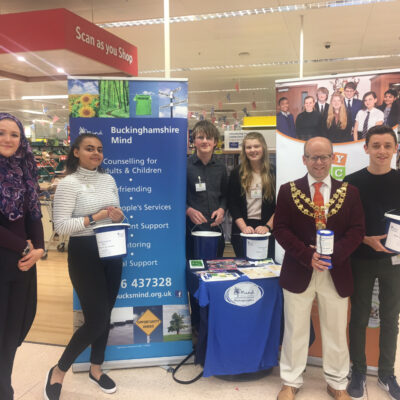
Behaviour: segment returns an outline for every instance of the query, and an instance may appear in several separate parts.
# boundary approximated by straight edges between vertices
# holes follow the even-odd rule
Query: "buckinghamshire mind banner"
[[[111,318],[111,327],[106,354],[106,366],[111,367],[171,364],[192,351],[190,320],[185,281],[185,213],[186,191],[187,80],[161,80],[89,78],[88,77],[69,79],[68,84],[70,116],[71,144],[79,134],[90,132],[99,136],[104,146],[103,168],[115,178],[119,192],[121,207],[129,223],[127,249],[129,254],[124,259],[121,286]],[[83,317],[78,299],[74,293],[74,327],[81,325]],[[78,357],[74,366],[74,370],[85,369],[89,359],[89,348]]]

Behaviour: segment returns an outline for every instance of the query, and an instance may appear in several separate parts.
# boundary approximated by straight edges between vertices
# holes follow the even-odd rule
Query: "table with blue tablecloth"
[[[270,278],[250,280],[247,276],[243,275],[237,280],[210,282],[203,282],[193,271],[188,271],[187,276],[188,289],[200,306],[200,322],[198,328],[198,340],[195,353],[195,362],[204,365],[204,377],[216,375],[232,375],[255,372],[268,369],[278,365],[278,356],[281,334],[282,300],[282,292],[278,282],[278,278]]]

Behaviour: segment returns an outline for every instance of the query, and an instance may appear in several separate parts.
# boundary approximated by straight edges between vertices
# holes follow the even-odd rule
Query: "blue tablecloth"
[[[281,335],[282,293],[277,278],[251,280],[245,276],[241,276],[238,280],[213,282],[206,282],[199,280],[195,274],[188,272],[188,287],[200,304],[200,331],[199,340],[196,350],[196,361],[204,365],[204,377],[216,375],[230,375],[260,371],[278,365],[278,353]]]

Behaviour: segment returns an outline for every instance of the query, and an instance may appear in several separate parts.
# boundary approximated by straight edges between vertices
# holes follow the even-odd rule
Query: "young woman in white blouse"
[[[71,147],[66,163],[67,175],[59,184],[54,199],[53,219],[56,232],[70,235],[68,250],[68,265],[71,281],[80,301],[84,317],[84,324],[76,330],[59,361],[48,373],[44,394],[46,400],[59,400],[64,375],[78,355],[91,344],[91,351],[89,379],[107,393],[116,392],[116,386],[113,380],[101,371],[110,325],[110,315],[119,290],[122,268],[122,258],[100,260],[93,228],[98,223],[104,224],[121,222],[125,217],[119,206],[119,198],[116,184],[111,175],[104,173],[100,166],[103,160],[103,146],[96,134],[81,134]]]

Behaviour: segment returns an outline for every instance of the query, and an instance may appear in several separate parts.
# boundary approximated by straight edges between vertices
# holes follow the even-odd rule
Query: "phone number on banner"
[[[172,285],[172,281],[171,277],[165,277],[167,278],[161,277],[155,277],[153,278],[143,278],[133,279],[131,283],[130,282],[130,286],[137,288],[150,287],[169,287]],[[129,283],[127,279],[122,279],[121,282],[121,288],[123,289],[127,288]]]

